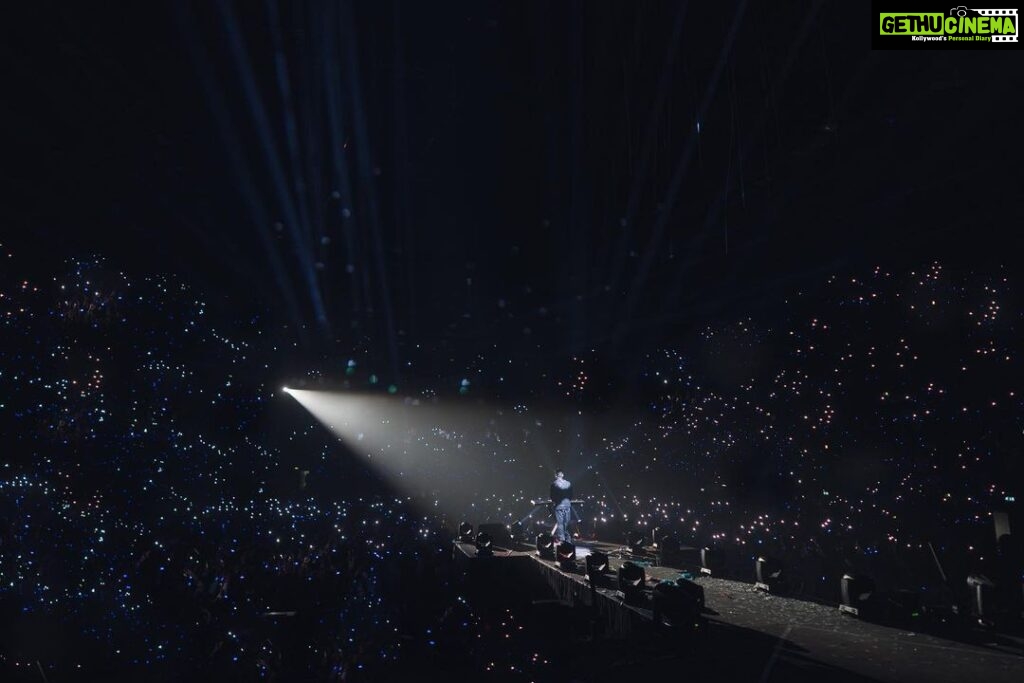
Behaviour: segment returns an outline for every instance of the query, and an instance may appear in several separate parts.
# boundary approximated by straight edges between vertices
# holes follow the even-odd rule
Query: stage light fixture
[[[704,588],[700,584],[680,576],[675,582],[679,589],[691,597],[697,604],[700,610],[704,609],[706,604]]]
[[[662,538],[658,544],[658,564],[662,566],[678,566],[681,559],[682,545],[677,536],[670,535]]]
[[[478,557],[486,557],[493,556],[493,541],[491,535],[484,531],[482,531],[477,534],[475,544]]]
[[[755,568],[757,580],[754,588],[768,592],[776,592],[781,588],[783,581],[783,571],[781,563],[774,559],[761,556],[759,556],[755,563]]]
[[[652,592],[652,609],[655,623],[682,630],[698,630],[702,624],[701,607],[694,594],[675,582],[669,581],[663,581],[656,585]]]
[[[462,543],[474,543],[474,529],[473,525],[467,522],[462,522],[459,527],[458,532],[458,541]]]
[[[569,571],[576,569],[576,549],[575,545],[568,541],[563,541],[557,545],[557,560],[561,569]]]
[[[646,536],[644,532],[640,531],[632,531],[627,534],[627,544],[631,552],[639,554],[642,553],[646,544]]]
[[[862,616],[862,612],[875,591],[874,581],[868,577],[845,574],[841,580],[841,603],[838,608],[841,612],[855,616]]]
[[[554,542],[553,538],[549,532],[540,532],[536,538],[536,549],[538,554],[541,559],[550,560],[555,560]]]
[[[618,586],[626,602],[630,604],[635,604],[642,601],[644,589],[646,582],[646,573],[644,567],[631,561],[627,561],[621,565],[618,571]]]
[[[895,589],[884,594],[884,610],[881,615],[888,625],[895,625],[901,628],[909,628],[913,630],[915,625],[924,613],[921,591],[913,589]]]
[[[993,626],[995,619],[995,601],[996,586],[994,582],[985,575],[977,574],[972,574],[967,577],[967,584],[971,593],[970,613],[976,619],[978,624],[984,626]]]
[[[496,547],[508,549],[512,547],[508,526],[501,522],[497,523],[480,523],[477,528],[478,532],[485,532],[489,534],[493,542]]]
[[[608,555],[600,551],[593,551],[585,557],[587,578],[593,583],[598,581],[609,571],[609,560]]]
[[[706,575],[721,574],[725,566],[724,554],[721,549],[715,548],[705,547],[701,549],[701,574]]]

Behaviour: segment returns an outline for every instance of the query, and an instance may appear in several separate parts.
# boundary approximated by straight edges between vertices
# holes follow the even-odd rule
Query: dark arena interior
[[[1024,681],[1024,460],[1024,178],[1020,171],[1024,73],[1016,42],[922,41],[878,33],[932,25],[938,30],[1010,30],[1017,12],[938,7],[951,20],[879,19],[881,2],[693,0],[166,0],[90,2],[13,3],[4,20],[4,196],[0,246],[0,674],[2,682],[339,681],[866,683]]]

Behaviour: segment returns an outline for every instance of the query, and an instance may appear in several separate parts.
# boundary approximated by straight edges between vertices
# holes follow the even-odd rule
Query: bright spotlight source
[[[287,386],[283,386],[282,389],[283,392],[289,394],[291,393],[291,389],[288,387]]]

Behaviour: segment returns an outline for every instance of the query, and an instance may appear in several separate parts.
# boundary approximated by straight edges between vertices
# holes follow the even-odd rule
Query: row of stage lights
[[[959,621],[962,613],[969,617],[967,623],[988,628],[1011,623],[1020,619],[1024,585],[998,585],[986,576],[979,574],[967,575],[968,603],[964,605],[954,603],[941,607],[927,607],[922,605],[920,595],[914,591],[895,591],[884,594],[878,591],[875,581],[869,576],[853,573],[844,573],[840,580],[841,601],[838,608],[841,613],[880,623],[905,623],[927,614],[935,622]],[[787,594],[794,587],[781,561],[774,558],[759,555],[755,560],[756,589],[769,593]],[[702,548],[701,553],[701,573],[707,575],[724,573],[726,566],[725,554],[718,548]]]
[[[916,618],[924,612],[916,595],[908,592],[884,596],[878,593],[875,582],[868,576],[845,573],[840,580],[840,612],[872,621],[889,622],[906,617]],[[703,586],[682,576],[675,581],[661,581],[651,590],[650,605],[656,613],[674,616],[673,622],[700,626],[705,603]],[[966,578],[970,593],[969,615],[975,624],[992,627],[1008,614],[996,584],[983,575],[971,575]],[[627,560],[618,568],[616,585],[627,605],[647,604],[646,592],[647,578],[643,564]],[[771,557],[757,556],[754,563],[755,588],[766,593],[785,594],[791,590],[789,577],[781,562]],[[576,546],[568,541],[559,542],[547,531],[536,536],[535,550],[540,559],[556,563],[563,571],[574,572],[577,568]],[[474,544],[479,557],[493,556],[495,539],[492,533],[500,533],[507,542],[521,535],[522,529],[518,524],[519,535],[504,525],[481,525],[493,527],[492,531],[482,530],[474,536],[472,523],[463,522],[459,529],[459,542]],[[585,557],[585,573],[592,588],[609,587],[609,555],[599,551],[592,551]],[[707,576],[723,576],[727,565],[725,553],[719,548],[704,547],[700,552],[701,563],[700,574]],[[665,558],[674,557],[682,547],[677,538],[667,536],[659,544],[661,563],[666,565]],[[632,553],[642,552],[644,544],[644,534],[632,534],[627,537],[627,544]],[[952,608],[954,616],[960,610]]]
[[[682,577],[674,581],[662,581],[653,587],[648,600],[646,572],[643,565],[632,561],[624,562],[615,574],[611,573],[609,557],[606,553],[592,550],[585,558],[585,573],[592,591],[617,588],[628,605],[651,607],[657,623],[673,628],[703,632],[707,622],[702,615],[705,605],[704,589],[697,583]],[[542,532],[536,536],[536,551],[540,559],[555,562],[563,571],[575,572],[579,566],[575,544],[565,541],[557,543],[550,533]],[[493,557],[496,538],[486,529],[474,533],[473,526],[465,521],[459,528],[458,542],[475,545],[477,557]],[[506,526],[502,540],[511,541],[513,537]],[[494,532],[501,525],[494,525]]]

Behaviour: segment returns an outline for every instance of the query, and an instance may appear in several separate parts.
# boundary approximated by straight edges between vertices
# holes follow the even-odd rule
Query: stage
[[[1020,640],[978,631],[956,633],[955,639],[884,626],[841,614],[837,607],[761,592],[752,584],[700,575],[696,549],[684,549],[679,567],[645,566],[648,587],[681,577],[683,571],[704,589],[706,628],[702,634],[685,636],[700,643],[678,657],[677,666],[700,666],[700,680],[819,680],[892,681],[977,681],[1016,683],[1024,679],[1024,649]],[[539,588],[547,586],[547,599],[589,614],[593,630],[590,639],[660,640],[665,628],[656,626],[650,605],[627,605],[615,587],[615,574],[625,559],[612,554],[624,550],[620,545],[594,542],[579,545],[577,570],[563,571],[555,562],[540,559],[534,550],[520,544],[516,549],[496,549],[492,557],[477,557],[473,544],[455,543],[455,556],[467,565],[467,576],[485,579],[480,585],[493,596],[517,582],[534,587],[533,595],[543,595]],[[584,573],[584,556],[593,549],[611,555],[608,580],[593,591]],[[648,673],[661,672],[673,657],[673,648],[649,653],[660,661]],[[630,667],[640,674],[647,664],[638,658]]]

